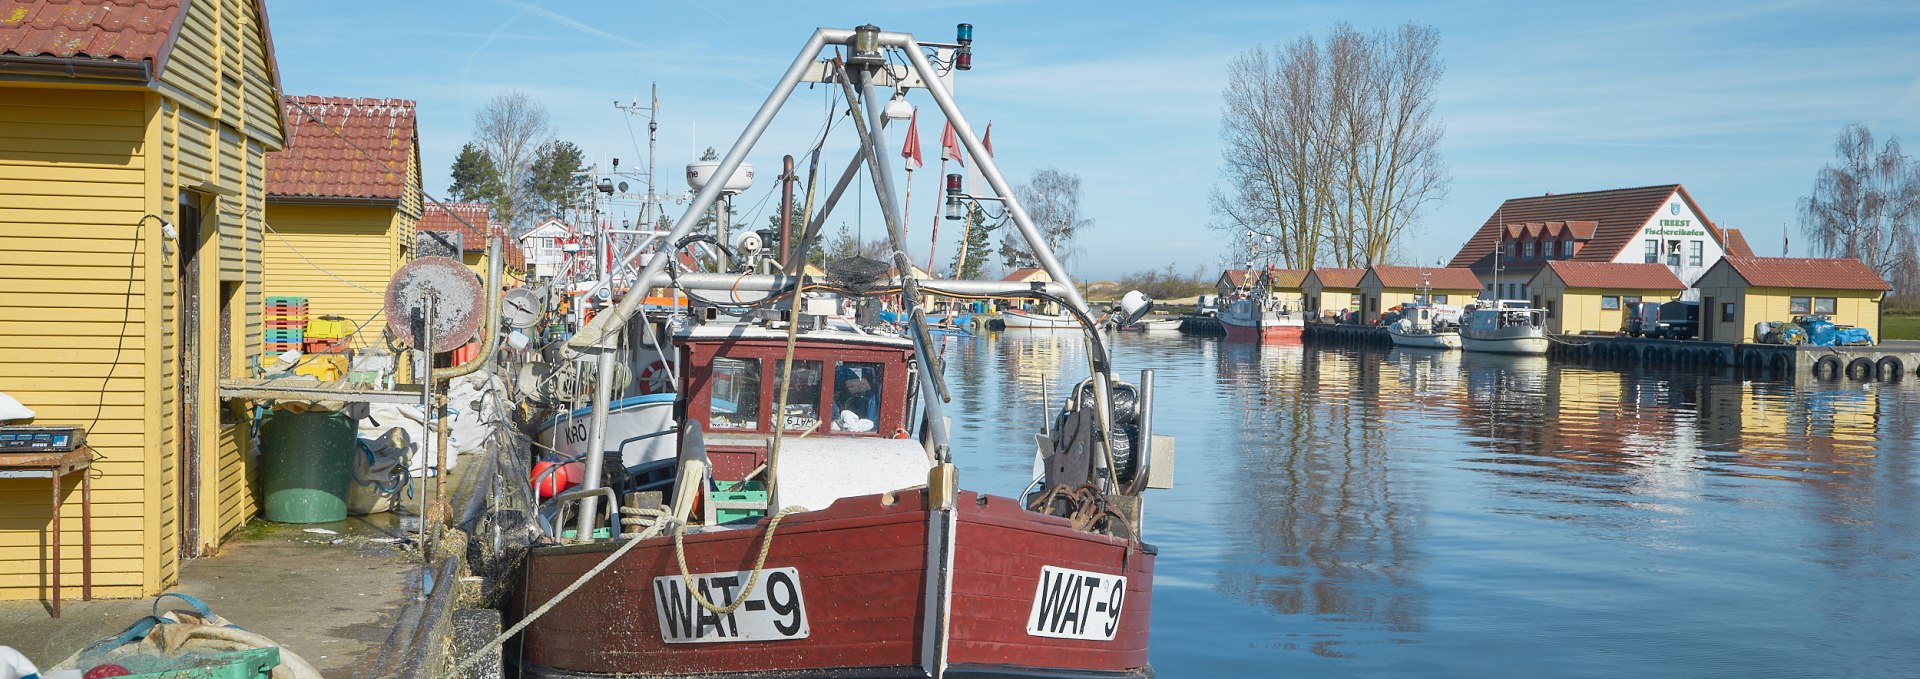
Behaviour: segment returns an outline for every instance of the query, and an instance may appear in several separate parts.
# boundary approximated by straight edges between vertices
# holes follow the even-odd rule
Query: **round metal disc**
[[[422,257],[404,266],[394,274],[387,286],[385,308],[389,331],[399,342],[408,346],[417,346],[414,334],[414,314],[426,304],[431,304],[432,327],[430,333],[433,341],[430,350],[437,353],[456,349],[472,339],[481,321],[484,302],[483,287],[477,276],[459,261],[445,257]]]
[[[539,293],[527,288],[513,288],[502,293],[502,318],[509,326],[519,329],[530,328],[536,324],[542,314],[542,306]]]

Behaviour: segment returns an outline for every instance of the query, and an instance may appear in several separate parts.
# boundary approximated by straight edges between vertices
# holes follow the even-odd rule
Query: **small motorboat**
[[[1072,316],[1039,314],[1019,309],[1007,309],[1001,313],[1001,321],[1006,329],[1066,330],[1073,330],[1082,327]]]
[[[1467,351],[1534,355],[1545,355],[1551,341],[1546,337],[1544,309],[1533,308],[1525,301],[1499,300],[1486,303],[1472,311],[1465,326],[1460,333],[1463,346]]]
[[[1403,307],[1401,319],[1387,326],[1387,331],[1394,345],[1400,347],[1445,350],[1460,349],[1462,344],[1458,327],[1460,318],[1458,310],[1439,309],[1431,306],[1420,305]]]

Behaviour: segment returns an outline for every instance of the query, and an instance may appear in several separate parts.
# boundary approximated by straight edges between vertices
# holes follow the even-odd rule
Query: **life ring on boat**
[[[1839,358],[1831,354],[1818,358],[1811,367],[1811,371],[1814,377],[1822,379],[1836,379],[1840,376],[1843,366]]]
[[[656,360],[641,371],[639,375],[638,388],[641,393],[650,395],[673,392],[674,388],[671,375],[664,360]]]
[[[1874,376],[1875,365],[1872,359],[1862,357],[1853,359],[1846,367],[1846,374],[1849,379],[1860,380],[1868,380]]]

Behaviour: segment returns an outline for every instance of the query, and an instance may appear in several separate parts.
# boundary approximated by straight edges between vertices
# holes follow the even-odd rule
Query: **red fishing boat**
[[[600,459],[587,457],[584,488],[554,498],[546,543],[529,549],[507,616],[521,632],[504,653],[526,676],[863,677],[1146,677],[1155,548],[1141,537],[1144,490],[1170,480],[1171,440],[1152,434],[1152,371],[1143,371],[1137,385],[1116,380],[1088,306],[1017,200],[1008,199],[1008,217],[1056,282],[1036,284],[885,278],[886,263],[862,259],[827,265],[825,278],[803,276],[796,256],[769,261],[741,251],[737,270],[702,274],[665,270],[677,257],[650,257],[635,287],[672,286],[692,301],[689,315],[674,320],[676,472],[668,496],[611,486]],[[1035,480],[1002,496],[962,490],[955,459],[978,459],[977,451],[953,451],[943,407],[966,407],[947,392],[920,296],[1048,302],[1064,310],[1088,338],[1088,368],[1035,439]],[[843,93],[862,146],[792,251],[802,254],[858,169],[868,169],[892,240],[895,271],[909,271],[881,123],[879,85],[929,92],[997,196],[1014,194],[944,87],[944,80],[971,61],[971,27],[963,24],[954,43],[926,43],[871,27],[818,30],[713,175],[730,177],[798,82],[826,83]],[[640,309],[634,294],[580,328],[568,346],[597,353],[599,369],[587,450],[602,450],[622,326]],[[844,304],[872,304],[884,296],[907,311],[906,337],[880,334],[833,316]],[[715,181],[700,190],[664,241],[680,249],[722,187]],[[1152,304],[1136,292],[1124,298],[1116,319],[1134,323]],[[967,200],[956,174],[948,183],[949,216]]]
[[[1297,340],[1302,337],[1304,329],[1304,318],[1296,311],[1279,308],[1271,301],[1254,296],[1247,296],[1232,300],[1217,314],[1217,318],[1224,328],[1228,339],[1238,341],[1271,342]]]

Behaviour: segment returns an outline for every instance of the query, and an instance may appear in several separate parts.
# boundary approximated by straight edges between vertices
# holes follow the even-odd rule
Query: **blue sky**
[[[709,144],[725,151],[814,27],[871,24],[947,41],[958,21],[976,25],[975,69],[960,76],[955,96],[977,128],[991,118],[997,159],[1013,182],[1048,164],[1084,178],[1084,204],[1097,226],[1082,237],[1071,268],[1092,279],[1167,265],[1214,268],[1225,242],[1208,224],[1207,196],[1217,177],[1219,96],[1228,59],[1246,48],[1324,32],[1337,21],[1372,30],[1415,20],[1438,28],[1447,69],[1436,110],[1447,131],[1442,149],[1454,176],[1449,196],[1426,215],[1407,244],[1408,259],[1426,262],[1450,255],[1504,198],[1676,182],[1685,184],[1710,220],[1744,230],[1760,254],[1778,254],[1782,224],[1798,235],[1794,204],[1832,154],[1832,136],[1851,121],[1920,146],[1920,2],[1581,3],[1404,2],[1398,3],[999,2],[979,0],[879,3],[715,2],[291,2],[267,3],[285,90],[290,94],[404,98],[418,101],[427,190],[442,195],[452,157],[469,137],[473,112],[499,91],[525,89],[548,106],[559,136],[587,149],[590,159],[636,168],[645,155],[645,124],[612,108],[659,84],[662,105],[659,160],[663,190],[683,189],[682,166]],[[801,90],[753,155],[761,181],[738,202],[743,213],[764,221],[781,154],[804,152],[824,120],[824,89]],[[919,91],[922,139],[930,166],[916,173],[910,229],[916,260],[924,260],[936,193],[939,120],[929,97]],[[845,204],[838,215],[872,239],[884,229],[869,191],[864,211]],[[855,141],[844,127],[822,165],[841,166]],[[957,231],[942,223],[939,261],[950,260]]]

